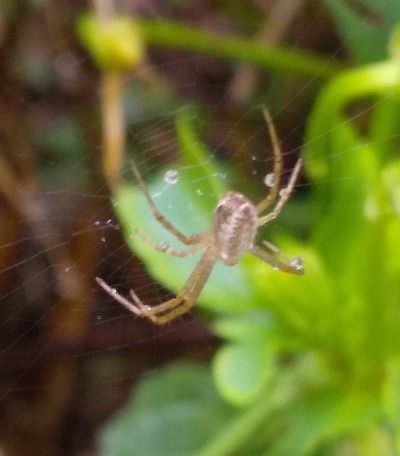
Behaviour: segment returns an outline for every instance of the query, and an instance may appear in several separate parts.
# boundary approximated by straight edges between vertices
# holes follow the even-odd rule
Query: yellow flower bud
[[[132,18],[127,16],[112,16],[108,21],[103,21],[92,14],[85,14],[78,19],[77,28],[77,32],[83,45],[89,52],[99,68],[102,70],[115,71],[128,71],[133,69],[144,59],[144,45],[140,35],[139,29]]]

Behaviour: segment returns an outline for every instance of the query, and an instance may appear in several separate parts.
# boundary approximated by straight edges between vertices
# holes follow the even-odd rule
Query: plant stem
[[[197,456],[227,456],[236,453],[248,443],[260,425],[265,424],[267,419],[278,407],[287,405],[291,401],[298,391],[299,385],[296,381],[296,371],[289,371],[277,384],[263,395],[261,399],[231,422],[227,427],[217,434],[216,438],[199,452]]]
[[[101,93],[102,114],[103,136],[103,157],[102,161],[103,167],[103,172],[107,182],[112,189],[116,188],[120,182],[120,174],[125,148],[125,121],[124,117],[122,96],[123,90],[123,76],[119,73],[110,71],[102,73],[101,85],[100,89]]]
[[[159,46],[173,47],[208,55],[253,64],[265,69],[288,73],[294,73],[321,78],[329,78],[341,69],[341,65],[332,59],[319,56],[303,51],[297,51],[281,47],[270,47],[251,40],[220,36],[175,22],[143,20],[138,22],[143,36],[147,43]]]

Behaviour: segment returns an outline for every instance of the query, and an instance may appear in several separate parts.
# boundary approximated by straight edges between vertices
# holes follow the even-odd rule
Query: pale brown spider
[[[151,196],[137,167],[133,164],[133,172],[156,220],[188,248],[180,251],[175,250],[166,243],[158,244],[149,239],[142,233],[137,233],[142,239],[156,249],[171,256],[184,257],[199,251],[204,251],[202,258],[176,297],[153,307],[146,306],[132,289],[130,291],[131,301],[121,295],[98,277],[96,279],[99,285],[116,300],[136,315],[150,319],[155,324],[163,324],[183,314],[193,307],[206,282],[215,263],[220,260],[227,265],[235,265],[244,253],[249,252],[269,264],[274,268],[289,273],[300,274],[304,272],[301,259],[297,257],[290,259],[269,242],[262,242],[268,251],[254,244],[256,234],[259,227],[276,218],[279,214],[294,188],[302,163],[301,159],[298,160],[292,172],[286,188],[279,191],[280,178],[282,171],[282,155],[273,123],[269,114],[265,109],[264,114],[270,135],[274,153],[273,180],[270,192],[259,204],[255,205],[242,194],[235,192],[227,192],[217,204],[211,229],[203,233],[187,236],[174,227],[158,210]],[[274,207],[268,214],[261,214],[279,197]]]

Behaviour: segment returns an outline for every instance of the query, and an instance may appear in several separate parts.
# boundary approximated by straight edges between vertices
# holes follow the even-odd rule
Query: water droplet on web
[[[164,180],[167,184],[172,185],[176,184],[178,182],[179,178],[179,174],[177,170],[167,170],[164,176]]]
[[[257,157],[254,155],[252,155],[251,158],[252,161],[255,161]]]
[[[295,257],[290,261],[289,265],[295,269],[295,270],[299,271],[303,271],[304,267],[303,266],[303,262],[301,258],[299,257]]]
[[[282,188],[279,192],[279,196],[281,197],[285,196],[287,192],[287,188]]]
[[[112,223],[112,219],[108,219],[106,222],[107,225],[108,223],[108,225]]]
[[[116,207],[118,206],[118,202],[114,200],[111,200],[113,206]]]
[[[98,226],[99,224],[100,226],[100,220],[99,222],[98,220],[94,222],[94,225]]]
[[[257,175],[257,171],[255,170],[253,171],[252,172],[253,175]]]
[[[105,237],[102,237],[101,240],[103,242],[107,241],[106,240]]]
[[[266,175],[264,179],[264,183],[266,186],[272,188],[275,183],[275,177],[274,173],[270,173]]]
[[[70,267],[66,267],[65,270],[65,272],[69,272],[71,268]]]
[[[159,244],[159,248],[163,251],[168,250],[169,246],[170,245],[166,242],[164,241],[160,243]]]
[[[115,294],[117,294],[117,290],[114,288],[113,290],[112,288],[112,293]]]
[[[201,189],[197,189],[196,192],[196,193],[198,196],[202,196],[203,194],[203,193]]]
[[[101,315],[98,315],[97,318],[97,320],[101,320],[102,316],[101,318]]]

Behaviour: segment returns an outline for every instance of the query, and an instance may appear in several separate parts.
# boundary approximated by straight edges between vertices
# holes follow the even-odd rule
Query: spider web
[[[171,292],[154,281],[139,258],[130,250],[116,213],[119,202],[110,195],[100,171],[100,122],[95,113],[98,97],[97,76],[85,57],[80,57],[71,41],[62,41],[48,50],[48,59],[56,73],[52,82],[57,88],[32,86],[24,121],[30,126],[16,142],[21,157],[25,145],[36,153],[34,167],[34,185],[26,178],[3,199],[0,246],[2,374],[0,396],[5,439],[9,429],[20,429],[28,435],[28,431],[13,414],[13,410],[23,409],[29,424],[39,410],[47,410],[51,419],[63,423],[63,439],[73,443],[65,444],[70,454],[85,446],[100,422],[126,398],[132,383],[151,367],[176,359],[196,357],[209,360],[217,342],[194,312],[165,327],[154,327],[148,322],[136,318],[99,289],[95,281],[97,274],[125,294],[132,286],[147,304],[156,305],[172,297]],[[231,109],[235,102],[231,83],[238,75],[239,67],[230,63],[173,51],[154,51],[150,57],[153,72],[160,75],[167,87],[166,96],[135,76],[126,86],[127,158],[124,163],[124,177],[132,181],[129,158],[133,156],[147,183],[159,175],[161,184],[152,194],[156,205],[171,210],[165,212],[166,217],[176,212],[177,203],[174,195],[182,191],[189,166],[180,161],[180,146],[176,133],[176,118],[179,113],[190,113],[194,130],[205,145],[209,154],[200,167],[212,159],[221,165],[216,177],[228,183],[230,189],[242,192],[257,202],[268,190],[263,180],[272,170],[271,145],[262,116],[261,105],[267,103],[276,122],[283,153],[286,180],[302,147],[304,128],[303,110],[297,107],[312,102],[318,80],[311,78],[294,78],[252,73],[262,81],[255,86],[250,104]],[[306,230],[301,217],[302,200],[307,198],[309,183],[304,177],[297,185],[290,207],[270,229],[271,234],[285,228],[289,233],[294,219],[298,222],[296,233]],[[189,203],[178,208],[194,227],[208,228],[213,214],[200,214]],[[204,193],[200,182],[194,178],[184,189],[193,201],[209,198],[218,199],[220,195]],[[9,172],[21,165],[12,158],[5,141],[0,151],[11,165]],[[80,93],[68,94],[69,86],[82,77],[88,78]],[[343,51],[336,45],[327,51],[333,59]],[[317,16],[308,25],[310,31],[318,26]],[[164,173],[176,170],[177,181]],[[23,211],[15,203],[15,199],[25,202]],[[173,242],[167,234],[157,242]],[[103,408],[96,403],[98,396],[104,398]],[[68,101],[60,107],[60,92]],[[219,25],[205,19],[204,27]],[[69,146],[62,150],[58,144],[69,141]],[[182,286],[190,272],[180,278]],[[84,410],[86,417],[76,412],[76,408]],[[302,46],[297,34],[294,43]],[[228,276],[232,270],[227,268],[224,273]]]

